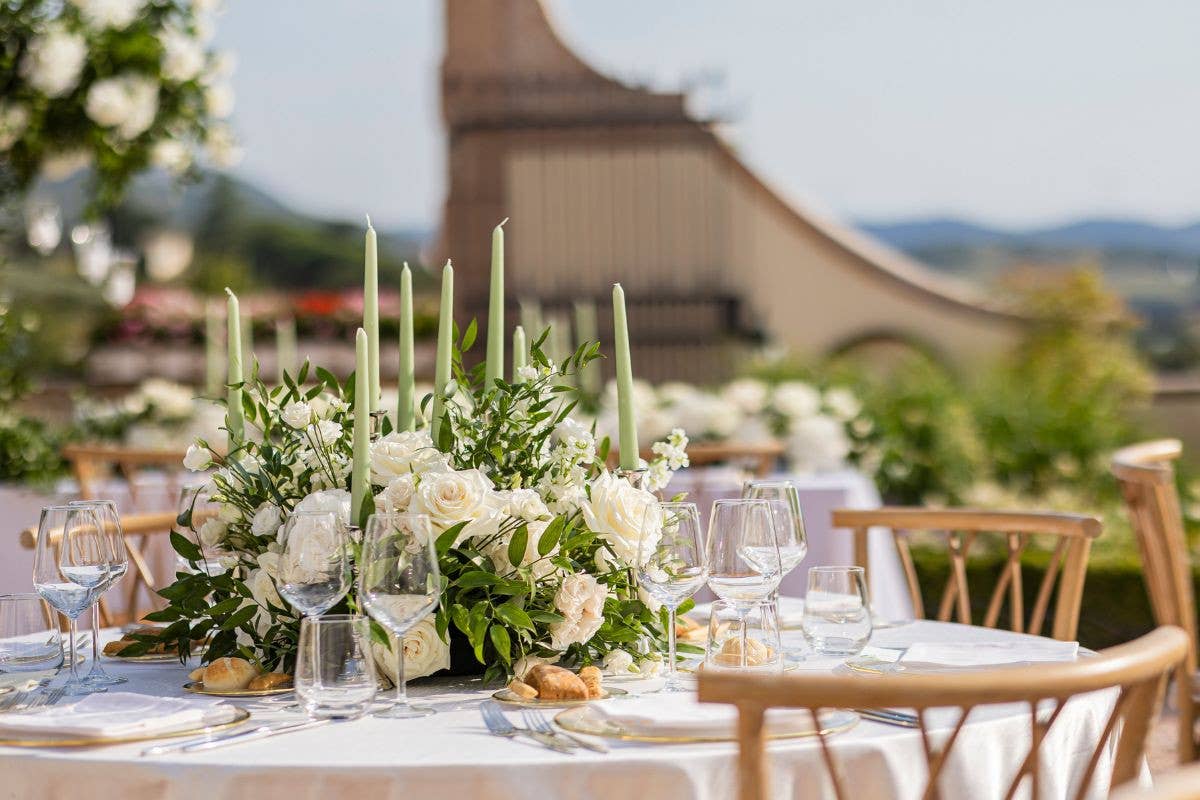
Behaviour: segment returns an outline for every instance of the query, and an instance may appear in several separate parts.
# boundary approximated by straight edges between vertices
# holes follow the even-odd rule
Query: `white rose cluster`
[[[77,86],[87,55],[87,43],[82,35],[68,31],[60,25],[55,25],[29,42],[21,64],[21,75],[36,89],[49,98],[56,98],[68,94]]]
[[[72,5],[77,7],[85,23],[94,28],[101,30],[110,28],[120,30],[127,28],[137,17],[145,4],[144,0],[71,0]]]
[[[172,27],[166,27],[158,37],[163,49],[161,67],[163,76],[170,81],[180,83],[192,80],[200,76],[206,64],[206,54],[202,43],[182,30]]]
[[[572,644],[588,642],[602,626],[604,604],[607,594],[607,588],[591,575],[584,572],[566,576],[555,595],[554,605],[565,619],[550,625],[551,647],[556,650],[563,650]]]
[[[411,473],[427,473],[450,470],[445,456],[435,447],[427,430],[392,432],[370,444],[370,461],[371,479],[374,484],[387,486],[395,477]]]
[[[154,78],[135,73],[125,73],[97,81],[89,88],[85,103],[85,112],[99,126],[113,129],[124,140],[133,140],[149,129],[153,125],[159,106],[159,84]]]

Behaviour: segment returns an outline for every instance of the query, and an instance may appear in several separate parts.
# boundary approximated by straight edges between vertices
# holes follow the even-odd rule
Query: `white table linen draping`
[[[412,800],[416,798],[489,798],[497,800],[579,800],[636,797],[652,800],[713,800],[736,797],[736,746],[732,743],[661,745],[615,742],[607,756],[584,751],[568,756],[486,734],[477,708],[491,694],[469,679],[431,679],[415,683],[410,690],[441,712],[431,718],[408,720],[364,719],[196,754],[141,757],[142,744],[83,750],[27,750],[0,747],[0,799],[85,798],[89,800],[313,800],[337,797],[370,800]],[[1030,724],[1025,706],[977,708],[965,728],[944,773],[943,796],[979,800],[1003,797],[1014,770],[1028,748]],[[918,731],[864,721],[830,740],[854,797],[904,800],[919,797],[927,774]],[[1076,698],[1067,705],[1043,745],[1040,779],[1044,798],[1070,797],[1116,698],[1112,690]],[[797,739],[770,744],[772,799],[831,798],[816,740]],[[873,646],[899,648],[917,641],[1005,641],[1021,635],[944,623],[918,622],[876,632]],[[123,690],[181,697],[187,669],[177,664],[113,664],[107,667],[131,678]],[[1099,779],[1089,797],[1106,797],[1111,746],[1098,769]],[[946,736],[958,712],[934,714]],[[259,720],[282,717],[284,712],[251,706]],[[785,634],[798,644],[798,633]]]

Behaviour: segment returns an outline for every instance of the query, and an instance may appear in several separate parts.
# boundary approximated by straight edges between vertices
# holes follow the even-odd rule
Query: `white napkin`
[[[1063,642],[1052,640],[1022,640],[1006,642],[916,642],[911,645],[900,660],[901,664],[932,664],[954,667],[979,667],[1041,662],[1068,662],[1076,659],[1079,647],[1078,642]]]
[[[700,703],[690,692],[676,695],[643,696],[633,699],[594,702],[590,707],[597,716],[620,727],[630,734],[651,736],[674,737],[731,738],[736,735],[737,709],[731,705]],[[812,728],[811,714],[805,709],[771,709],[766,712],[766,729],[769,734],[807,730]]]
[[[125,692],[89,695],[75,702],[54,706],[29,713],[12,713],[0,715],[0,730],[30,734],[50,734],[95,737],[118,737],[163,732],[223,721],[232,709],[217,698],[164,698]]]

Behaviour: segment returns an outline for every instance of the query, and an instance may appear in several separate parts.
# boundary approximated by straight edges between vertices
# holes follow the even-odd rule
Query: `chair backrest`
[[[927,618],[910,542],[911,534],[920,531],[938,534],[948,550],[949,572],[936,613],[937,620],[973,623],[967,568],[968,555],[981,537],[998,537],[1008,555],[987,604],[982,625],[996,628],[1007,599],[1010,630],[1041,635],[1058,582],[1051,635],[1058,640],[1075,640],[1091,541],[1101,534],[1102,524],[1096,517],[1063,513],[886,507],[872,510],[834,510],[833,527],[854,531],[856,563],[870,570],[867,542],[870,528],[889,528],[900,557],[916,618]],[[1052,538],[1056,542],[1030,612],[1026,620],[1022,558],[1034,537]]]
[[[1184,656],[1189,642],[1185,633],[1177,628],[1164,626],[1135,641],[1106,650],[1098,656],[1073,662],[946,674],[865,676],[806,673],[769,677],[733,672],[701,672],[698,691],[700,701],[732,704],[738,707],[739,769],[739,800],[764,800],[770,791],[766,772],[764,714],[769,707],[806,708],[812,715],[815,727],[821,709],[852,708],[915,708],[929,774],[923,798],[939,798],[939,776],[973,708],[989,704],[1024,703],[1029,712],[1030,748],[1003,796],[1013,798],[1028,775],[1032,798],[1039,798],[1038,778],[1041,743],[1072,696],[1119,686],[1119,697],[1098,741],[1085,743],[1090,749],[1076,798],[1085,798],[1110,739],[1117,736],[1110,786],[1118,786],[1139,775],[1147,735],[1158,708],[1167,675]],[[857,797],[840,768],[828,732],[818,732],[823,761],[838,800]],[[950,734],[931,736],[928,709],[957,706],[962,713]]]
[[[63,448],[63,453],[79,486],[81,499],[102,499],[104,480],[115,474],[126,481],[135,508],[140,508],[138,475],[149,470],[159,471],[175,479],[182,474],[182,463],[185,452],[173,450],[154,450],[102,445],[69,445]],[[168,491],[173,501],[182,487],[179,481],[174,479]]]

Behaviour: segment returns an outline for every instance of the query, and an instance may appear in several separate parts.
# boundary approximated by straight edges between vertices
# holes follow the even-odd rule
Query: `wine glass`
[[[377,692],[377,683],[370,642],[369,620],[365,616],[336,614],[322,617],[305,617],[301,622],[295,674],[295,691],[306,713],[313,718],[358,719],[366,714]]]
[[[33,581],[36,591],[52,606],[68,618],[70,650],[69,655],[70,678],[62,688],[64,694],[77,695],[106,690],[102,687],[86,685],[79,677],[76,660],[76,621],[98,598],[101,586],[108,577],[112,559],[107,536],[102,533],[101,525],[93,509],[67,506],[53,506],[42,509],[35,555]],[[59,540],[56,554],[55,539]]]
[[[640,543],[638,561],[638,582],[649,595],[663,604],[669,611],[667,630],[669,643],[667,676],[661,692],[680,692],[688,690],[678,679],[676,660],[676,633],[675,626],[676,610],[681,603],[696,592],[705,582],[707,573],[699,513],[695,504],[683,502],[663,502],[649,508],[646,513],[655,515],[654,526],[644,526],[643,530],[661,525],[661,536],[643,535]]]
[[[781,562],[770,502],[758,499],[723,499],[713,502],[706,548],[709,588],[721,599],[729,602],[740,621],[743,640],[746,634],[745,618],[753,608],[773,595],[781,577]],[[743,641],[741,653],[745,656],[747,644]]]
[[[63,665],[63,648],[57,616],[39,595],[31,593],[0,594],[0,674],[58,670]]]
[[[277,585],[280,595],[305,616],[320,616],[339,602],[349,589],[351,579],[349,545],[346,532],[333,512],[293,513],[284,525],[281,536],[283,547],[280,563],[280,575]]]
[[[406,718],[426,716],[436,712],[431,708],[410,705],[407,700],[404,666],[403,635],[437,607],[441,590],[441,581],[430,520],[425,514],[371,514],[363,536],[359,578],[359,597],[370,616],[390,631],[396,654],[396,690],[393,706],[375,715],[390,718]]]
[[[107,578],[100,588],[100,595],[107,591],[117,584],[126,573],[129,565],[129,557],[119,516],[114,502],[107,500],[81,500],[68,503],[70,507],[90,508],[94,511],[102,527],[102,531],[107,538],[113,558]],[[99,602],[92,606],[91,620],[92,624],[92,666],[83,680],[91,685],[102,686],[116,685],[127,682],[127,677],[106,674],[100,663],[99,610]],[[129,608],[131,617],[136,616],[136,608]]]
[[[220,504],[212,499],[213,485],[209,482],[186,485],[181,489],[179,502],[177,508],[177,524],[183,531],[190,532],[190,537],[201,551],[202,557],[197,566],[210,575],[220,575],[227,570],[220,562],[223,550],[205,544],[205,538],[201,533],[204,524],[219,517]],[[192,566],[181,556],[177,556],[177,565],[182,572],[193,572]]]
[[[744,484],[742,497],[748,499],[762,499],[770,502],[781,563],[781,579],[797,567],[807,555],[807,541],[797,487],[789,480],[750,480]]]

